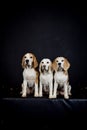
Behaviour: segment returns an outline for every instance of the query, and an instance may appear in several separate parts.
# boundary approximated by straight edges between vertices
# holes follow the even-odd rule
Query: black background
[[[45,3],[25,3],[6,3],[6,2],[1,4],[0,14],[1,20],[0,29],[1,33],[0,38],[0,81],[1,84],[0,89],[0,95],[3,97],[20,97],[20,93],[22,80],[22,73],[21,60],[23,55],[28,52],[31,52],[35,54],[38,60],[39,63],[42,58],[48,57],[52,60],[58,56],[62,56],[66,57],[69,61],[71,65],[70,70],[69,68],[70,83],[72,87],[72,97],[75,98],[82,98],[83,96],[81,97],[82,92],[81,91],[82,88],[86,88],[87,84],[86,76],[87,74],[87,60],[86,56],[87,50],[87,37],[86,39],[87,31],[87,22],[86,18],[87,18],[85,3],[84,4],[79,2],[77,3],[71,1],[71,3],[66,2],[61,4],[60,3],[56,4],[50,3],[49,4]]]

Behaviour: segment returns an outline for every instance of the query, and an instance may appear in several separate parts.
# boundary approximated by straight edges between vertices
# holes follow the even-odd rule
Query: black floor
[[[45,130],[46,129],[53,128],[53,129],[57,127],[59,128],[63,128],[64,127],[69,129],[70,127],[74,128],[75,127],[80,127],[85,128],[86,124],[87,112],[87,100],[85,99],[71,99],[67,100],[63,99],[56,99],[38,98],[2,98],[0,101],[0,107],[1,105],[0,112],[0,125],[1,129],[5,129],[9,128],[10,129],[17,128],[21,129],[22,128],[28,128]]]

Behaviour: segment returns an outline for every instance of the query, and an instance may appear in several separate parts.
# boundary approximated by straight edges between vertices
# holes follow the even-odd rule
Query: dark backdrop
[[[20,95],[21,86],[22,80],[22,74],[21,59],[24,54],[28,52],[31,52],[35,54],[39,63],[42,58],[47,57],[51,59],[52,60],[58,56],[63,56],[67,58],[70,62],[71,66],[69,70],[70,79],[70,83],[72,87],[72,97],[75,98],[80,98],[81,90],[81,89],[85,87],[86,89],[87,82],[86,78],[87,72],[87,60],[86,56],[87,50],[87,44],[86,46],[87,39],[86,37],[87,33],[86,29],[87,29],[86,11],[86,7],[81,4],[77,4],[71,2],[71,4],[67,3],[57,4],[35,4],[25,3],[27,4],[21,3],[23,4],[13,3],[5,3],[1,4],[0,15],[1,19],[0,30],[1,32],[0,39],[0,85],[1,83],[0,90],[0,95],[3,97],[19,97]]]

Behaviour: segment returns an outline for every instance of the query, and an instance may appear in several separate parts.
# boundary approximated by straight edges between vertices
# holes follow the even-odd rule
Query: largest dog
[[[26,97],[28,93],[35,91],[34,92],[34,96],[37,97],[38,95],[38,72],[35,70],[38,65],[37,59],[36,58],[34,54],[30,53],[27,53],[23,56],[22,61],[22,66],[24,70],[23,71],[23,76],[22,91],[22,97]],[[32,90],[34,91],[31,91]]]

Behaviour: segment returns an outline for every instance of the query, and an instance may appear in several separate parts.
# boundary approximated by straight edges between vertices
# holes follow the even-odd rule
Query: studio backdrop
[[[37,4],[30,5],[32,4],[25,4],[27,5],[17,6],[16,4],[16,7],[12,5],[6,6],[2,6],[3,10],[1,13],[1,27],[0,32],[1,30],[0,41],[0,74],[0,96],[5,97],[18,97],[20,96],[21,84],[23,79],[22,74],[23,68],[22,70],[21,62],[22,58],[25,53],[31,52],[35,54],[39,64],[42,58],[49,58],[53,61],[56,57],[61,56],[66,57],[69,61],[71,65],[69,71],[70,83],[72,87],[72,97],[75,98],[80,97],[80,93],[81,89],[87,86],[87,60],[86,56],[87,50],[87,44],[86,46],[87,38],[86,39],[87,31],[87,27],[86,22],[87,24],[85,8],[83,11],[79,6],[64,5],[44,4]]]

